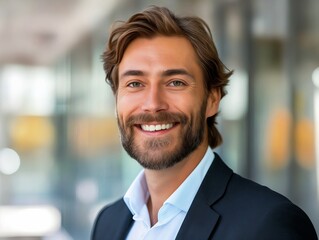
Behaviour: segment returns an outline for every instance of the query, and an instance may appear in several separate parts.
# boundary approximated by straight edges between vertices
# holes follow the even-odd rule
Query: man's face
[[[219,99],[214,99],[217,95],[205,93],[203,75],[193,48],[189,41],[182,37],[172,37],[159,36],[149,39],[140,37],[129,44],[119,65],[119,86],[116,97],[117,114],[122,143],[126,151],[146,169],[164,169],[172,166],[186,157],[197,149],[200,144],[207,144],[207,135],[206,118],[217,113]]]

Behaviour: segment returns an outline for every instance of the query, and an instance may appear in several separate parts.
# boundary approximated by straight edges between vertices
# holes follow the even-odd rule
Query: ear
[[[206,114],[206,118],[212,117],[213,116],[217,113],[219,109],[219,105],[221,98],[221,94],[220,89],[216,88],[213,88],[208,94],[207,101]]]

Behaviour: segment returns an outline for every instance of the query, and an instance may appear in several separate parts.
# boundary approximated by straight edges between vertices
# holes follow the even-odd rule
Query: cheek
[[[181,95],[171,95],[167,94],[166,98],[165,96],[166,101],[171,105],[169,106],[173,109],[177,109],[187,114],[194,110],[195,106],[197,105],[197,101],[194,97],[189,95],[190,94],[179,96]]]
[[[187,96],[188,97],[180,98],[170,99],[170,104],[171,102],[170,108],[172,112],[178,112],[184,114],[188,119],[192,125],[197,124],[200,118],[202,105],[200,102],[200,99],[196,99],[195,97]]]
[[[117,98],[116,107],[117,117],[118,117],[120,122],[124,123],[126,119],[130,116],[135,112],[136,112],[139,107],[138,103],[130,98],[123,96],[124,97],[119,97]]]

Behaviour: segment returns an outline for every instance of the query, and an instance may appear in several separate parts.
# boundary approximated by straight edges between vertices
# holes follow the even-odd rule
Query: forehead
[[[119,65],[119,71],[129,68],[148,67],[154,66],[159,64],[163,67],[190,67],[194,65],[198,65],[198,60],[195,50],[189,40],[184,37],[178,36],[156,36],[152,38],[138,38],[132,41],[128,46],[124,53],[121,61]]]

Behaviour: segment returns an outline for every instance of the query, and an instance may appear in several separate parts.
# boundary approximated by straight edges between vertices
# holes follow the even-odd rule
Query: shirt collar
[[[164,205],[171,205],[183,211],[187,212],[201,184],[201,183],[214,159],[214,154],[211,148],[209,146],[203,158],[197,166],[193,171],[184,181],[179,187],[164,203]],[[144,173],[144,170],[142,170],[135,179],[127,191],[123,198],[127,206],[133,215],[139,214],[147,202],[149,197],[149,193]]]
[[[127,206],[133,215],[134,215],[138,214],[146,203],[149,197],[149,193],[144,173],[144,170],[142,170],[131,184],[123,198]]]
[[[185,212],[187,212],[206,174],[214,159],[214,154],[211,148],[208,148],[203,158],[197,166],[178,188],[163,204],[169,204],[174,206]]]

